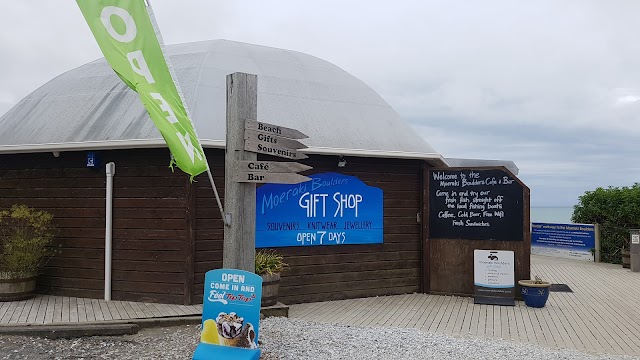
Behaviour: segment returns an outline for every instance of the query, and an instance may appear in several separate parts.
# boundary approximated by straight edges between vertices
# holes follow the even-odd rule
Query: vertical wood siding
[[[175,303],[198,303],[202,301],[204,272],[222,266],[223,223],[206,175],[198,176],[194,184],[189,184],[187,176],[178,170],[172,173],[168,166],[168,151],[164,149],[100,151],[102,162],[99,170],[85,168],[85,152],[63,152],[58,159],[50,153],[34,154],[0,155],[0,207],[6,208],[18,202],[54,213],[60,253],[53,258],[39,277],[39,291],[53,294],[99,298],[103,297],[105,190],[104,162],[116,162],[114,182],[113,263],[113,299]],[[368,185],[379,187],[384,191],[384,244],[277,248],[292,267],[282,276],[281,301],[291,303],[415,292],[421,290],[421,226],[416,217],[421,212],[422,176],[422,162],[417,160],[358,158],[347,157],[347,167],[337,168],[337,156],[312,156],[306,163],[314,167],[310,173],[333,171],[356,176]],[[207,150],[207,156],[220,194],[224,196],[224,150]]]
[[[64,152],[56,159],[51,153],[6,155],[0,155],[0,207],[6,208],[17,202],[52,212],[57,230],[56,240],[60,251],[43,270],[38,280],[39,291],[52,294],[99,298],[103,297],[104,279],[105,178],[104,164],[110,161],[117,163],[114,182],[112,299],[117,300],[129,300],[180,303],[185,303],[185,269],[187,230],[186,200],[188,177],[179,171],[172,173],[168,166],[169,162],[168,151],[163,149],[115,151],[96,152],[101,156],[102,163],[98,169],[86,168],[86,152]]]
[[[347,158],[346,168],[337,168],[338,156],[314,156],[303,162],[314,167],[310,174],[331,171],[355,176],[370,186],[380,187],[384,193],[384,244],[365,245],[316,246],[277,248],[291,268],[283,274],[279,299],[286,303],[293,303],[406,293],[419,291],[421,286],[421,225],[416,219],[421,210],[422,161],[387,159]],[[197,209],[195,289],[197,300],[201,298],[205,271],[221,266],[222,252],[222,223],[208,182],[200,181],[197,185]],[[215,180],[223,178],[222,168],[213,167]],[[264,156],[263,160],[277,160]],[[208,154],[209,159],[215,158]]]

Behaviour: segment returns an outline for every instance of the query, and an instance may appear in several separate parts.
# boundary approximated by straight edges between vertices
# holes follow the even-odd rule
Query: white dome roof
[[[349,155],[423,158],[441,162],[442,158],[432,147],[416,134],[378,94],[363,82],[336,66],[318,58],[298,52],[223,40],[215,40],[192,43],[169,45],[167,49],[203,147],[223,147],[225,137],[226,75],[235,72],[244,72],[258,75],[258,120],[298,129],[311,137],[304,141],[310,148],[308,153],[331,153]],[[0,119],[0,152],[45,151],[78,149],[155,147],[164,145],[163,141],[136,94],[125,85],[102,58],[58,76],[26,97]]]

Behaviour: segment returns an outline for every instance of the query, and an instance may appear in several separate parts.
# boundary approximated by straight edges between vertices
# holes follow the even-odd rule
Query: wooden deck
[[[546,347],[575,349],[592,353],[640,355],[640,273],[632,273],[618,265],[597,264],[536,256],[532,256],[532,274],[557,283],[569,285],[574,293],[552,292],[546,308],[532,310],[519,301],[515,307],[474,305],[472,298],[418,294],[411,294],[292,305],[289,316],[316,322],[325,322],[363,326],[406,327],[460,337],[470,336],[496,338],[541,345]],[[201,315],[202,305],[188,306],[119,301],[40,295],[32,300],[0,303],[0,326],[15,325],[77,323],[197,315]]]
[[[289,316],[316,322],[326,322],[364,326],[405,327],[457,336],[471,336],[497,338],[520,342],[533,343],[552,348],[566,348],[595,353],[640,355],[640,273],[633,273],[619,266],[532,256],[532,276],[537,275],[554,283],[568,284],[574,293],[552,292],[546,307],[542,309],[527,308],[522,301],[514,307],[474,305],[471,298],[414,294],[292,305]]]
[[[37,324],[76,323],[155,318],[198,315],[202,315],[202,305],[195,305],[191,306],[121,301],[108,301],[94,299],[43,295],[39,295],[34,298],[24,301],[6,302],[0,303],[0,325]]]

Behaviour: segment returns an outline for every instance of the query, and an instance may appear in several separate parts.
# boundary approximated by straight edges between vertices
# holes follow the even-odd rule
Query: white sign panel
[[[640,235],[638,234],[632,234],[631,236],[632,244],[640,244]]]
[[[514,264],[514,251],[479,250],[474,250],[474,286],[491,289],[509,289],[515,287]],[[501,291],[496,291],[494,296],[501,296]]]

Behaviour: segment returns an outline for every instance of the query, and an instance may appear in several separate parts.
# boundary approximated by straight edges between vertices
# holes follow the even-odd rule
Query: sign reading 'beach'
[[[368,186],[357,178],[336,173],[322,173],[308,176],[312,179],[295,185],[279,184],[266,184],[257,188],[256,225],[256,248],[320,245],[383,243],[383,193],[381,189]]]
[[[434,170],[429,173],[430,209],[430,237],[438,238],[519,241],[523,239],[523,187],[510,173],[499,169],[482,170],[478,169],[457,169],[455,170]]]

